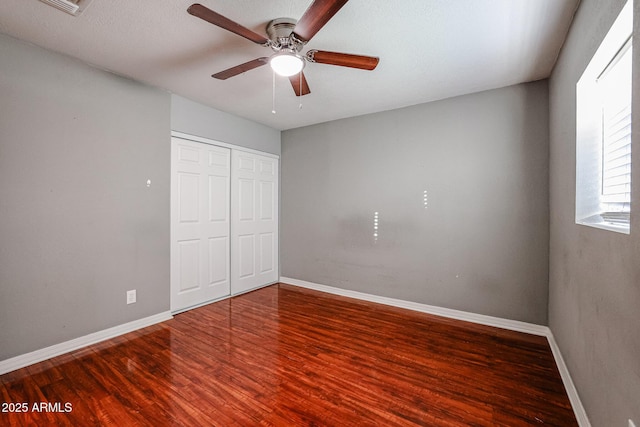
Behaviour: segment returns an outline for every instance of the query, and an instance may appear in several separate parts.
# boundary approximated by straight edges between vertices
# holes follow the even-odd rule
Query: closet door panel
[[[255,276],[255,236],[251,234],[247,235],[240,235],[237,239],[238,244],[237,246],[238,250],[236,258],[238,271],[238,279],[246,279]]]
[[[231,149],[186,140],[172,137],[171,207],[171,310],[175,312],[229,295],[230,291],[230,181]]]
[[[278,196],[278,159],[247,152],[232,150],[232,168],[231,243],[231,294],[237,294],[278,281],[277,261],[278,257],[278,222],[277,218]]]
[[[269,273],[273,271],[275,267],[275,238],[274,233],[262,233],[260,236],[260,273],[265,274]]]

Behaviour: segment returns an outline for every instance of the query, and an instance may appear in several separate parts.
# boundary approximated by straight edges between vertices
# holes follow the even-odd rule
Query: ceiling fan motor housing
[[[278,18],[269,22],[267,26],[266,31],[271,41],[277,46],[285,48],[292,48],[298,51],[302,46],[297,46],[290,37],[298,20],[290,18]]]

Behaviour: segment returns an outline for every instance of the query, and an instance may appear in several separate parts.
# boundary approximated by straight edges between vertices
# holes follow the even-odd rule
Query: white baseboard
[[[590,427],[591,425],[580,399],[576,388],[573,382],[568,369],[559,348],[550,329],[547,338],[556,362],[557,367],[561,376],[576,418],[580,427]]]
[[[169,311],[168,311],[130,322],[64,342],[8,359],[0,361],[0,375],[52,358],[84,347],[146,327],[174,318]]]
[[[408,301],[385,297],[323,285],[302,280],[286,277],[281,277],[280,282],[296,286],[328,293],[352,298],[411,310],[474,323],[489,326],[546,337],[550,346],[573,410],[580,427],[591,427],[590,423],[558,346],[549,327],[535,324],[473,313]]]
[[[541,336],[546,336],[549,330],[548,327],[535,324],[478,314],[408,301],[385,297],[318,284],[301,280],[285,277],[281,277],[281,282],[297,286],[329,293],[353,298],[412,310],[416,311],[469,322]]]

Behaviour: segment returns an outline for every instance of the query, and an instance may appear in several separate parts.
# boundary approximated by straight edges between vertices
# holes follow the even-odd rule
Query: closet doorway
[[[193,137],[194,140],[173,136],[172,140],[171,171],[171,312],[176,313],[277,282],[278,272],[278,156]]]

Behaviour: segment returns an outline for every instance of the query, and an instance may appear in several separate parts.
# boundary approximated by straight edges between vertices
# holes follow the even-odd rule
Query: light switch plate
[[[136,290],[131,290],[127,291],[127,304],[131,304],[136,302]]]

